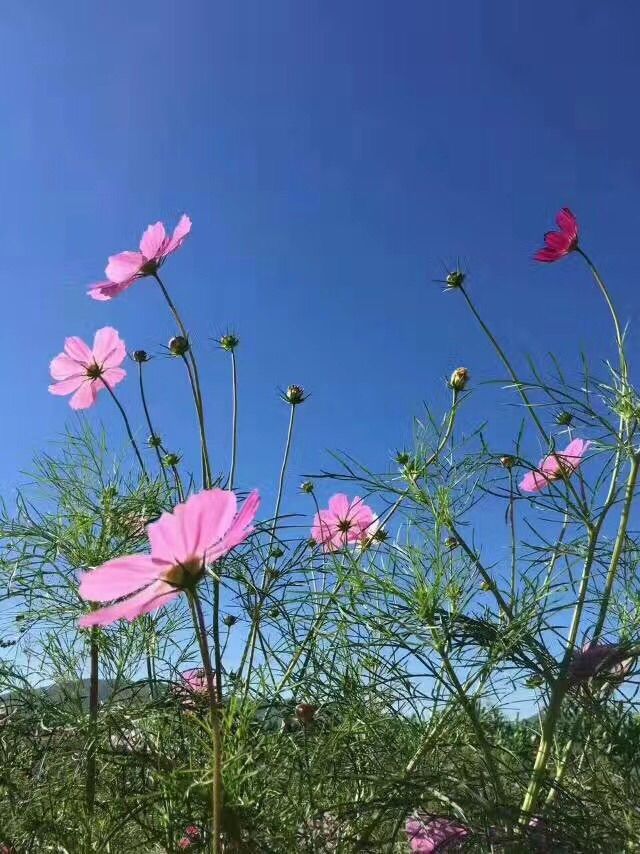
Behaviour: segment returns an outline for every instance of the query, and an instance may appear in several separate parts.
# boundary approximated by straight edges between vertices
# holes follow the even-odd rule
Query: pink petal
[[[216,488],[203,491],[188,498],[186,502],[175,507],[173,516],[176,524],[181,527],[187,553],[185,557],[191,556],[204,557],[208,549],[219,541],[227,532],[236,513],[237,499],[232,491]]]
[[[207,548],[206,553],[206,561],[212,562],[228,552],[246,540],[253,531],[252,523],[260,505],[260,494],[254,490],[247,498],[239,512],[232,522],[230,527],[219,542]]]
[[[152,612],[180,595],[180,591],[163,581],[157,581],[127,599],[85,615],[79,621],[79,627],[84,628],[95,626],[106,626],[120,619],[126,619],[131,621],[144,614]]]
[[[351,505],[348,498],[345,494],[340,493],[336,494],[329,500],[328,505],[329,510],[336,516],[341,519],[346,519]],[[360,499],[355,498],[354,502]]]
[[[72,336],[65,339],[64,348],[65,353],[72,359],[86,366],[92,361],[92,354],[88,345],[80,338],[76,336]]]
[[[128,283],[140,273],[140,269],[144,264],[145,258],[138,252],[130,251],[126,251],[110,257],[108,264],[105,270],[105,274],[110,281],[120,284]]]
[[[102,375],[101,379],[111,390],[126,377],[126,371],[121,368],[108,368]],[[101,384],[98,379],[98,384]]]
[[[545,243],[550,249],[564,254],[568,252],[571,242],[569,237],[565,233],[549,232],[545,236]]]
[[[108,602],[133,593],[157,579],[162,571],[166,569],[166,565],[154,561],[151,556],[146,555],[133,555],[116,558],[109,561],[97,568],[81,574],[80,579],[79,594],[83,599],[96,602]]]
[[[85,376],[78,376],[76,377],[71,377],[65,380],[49,385],[48,389],[51,394],[58,395],[67,395],[76,391],[82,383],[83,385],[85,381]]]
[[[163,257],[166,257],[180,248],[191,231],[192,223],[189,217],[185,214],[183,214],[175,228],[172,236],[163,250]]]
[[[528,472],[519,484],[520,490],[524,492],[537,492],[549,485],[549,481],[538,472]]]
[[[534,255],[534,260],[545,263],[551,263],[556,261],[560,259],[563,255],[558,253],[557,251],[546,248],[544,248],[537,251]]]
[[[167,238],[165,228],[162,222],[158,222],[148,226],[141,239],[140,244],[140,251],[146,260],[152,260],[158,258],[163,250]]]
[[[578,235],[578,223],[576,218],[569,208],[565,207],[557,214],[556,221],[559,228],[572,240],[576,239]]]
[[[330,511],[325,509],[315,514],[311,531],[311,536],[318,544],[330,541],[336,529],[337,521],[335,515]]]
[[[123,283],[104,282],[91,286],[87,292],[89,296],[98,301],[107,301],[117,296],[129,288],[135,282],[135,278]]]
[[[65,380],[75,378],[83,378],[86,374],[85,366],[73,359],[65,353],[61,353],[50,362],[50,374],[54,380]]]
[[[93,358],[97,364],[104,368],[119,367],[126,357],[126,348],[124,342],[114,328],[108,326],[100,329],[95,333],[93,348]]]
[[[83,382],[76,392],[72,397],[69,402],[70,407],[75,410],[80,410],[89,408],[94,404],[97,396],[97,390],[94,382],[88,380]]]

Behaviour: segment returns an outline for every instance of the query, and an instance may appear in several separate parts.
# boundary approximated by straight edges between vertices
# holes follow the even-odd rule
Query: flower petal
[[[83,376],[78,376],[76,377],[71,377],[65,380],[62,380],[56,383],[49,385],[48,390],[52,394],[61,396],[71,394],[77,390],[80,385],[84,383],[86,378]]]
[[[191,219],[185,214],[183,214],[175,228],[172,236],[168,241],[163,250],[162,257],[166,257],[177,250],[180,249],[190,232],[192,227]]]
[[[154,561],[150,555],[132,555],[115,558],[92,570],[81,574],[80,579],[79,594],[83,599],[96,602],[108,602],[133,593],[157,579],[166,566]]]
[[[76,336],[72,336],[65,339],[64,348],[65,353],[72,359],[86,366],[91,362],[92,358],[91,348],[80,338]]]
[[[132,251],[126,251],[110,257],[107,266],[105,270],[105,274],[110,281],[115,283],[122,284],[130,281],[140,274],[140,270],[144,263],[145,259],[141,253]]]
[[[106,326],[96,331],[94,339],[93,350],[93,358],[97,364],[105,368],[119,367],[126,357],[126,348],[125,343],[120,337],[117,331],[112,327]]]
[[[228,552],[246,540],[254,530],[252,523],[260,505],[260,495],[255,489],[247,498],[228,529],[219,542],[206,548],[206,561],[212,562]]]
[[[563,207],[556,217],[556,222],[561,231],[568,236],[571,241],[577,239],[578,233],[578,223],[576,217],[568,207]]]
[[[141,238],[139,247],[142,255],[148,260],[153,260],[161,257],[163,248],[167,242],[167,237],[165,228],[163,222],[158,222],[148,226]]]
[[[351,503],[346,495],[341,493],[338,493],[331,497],[328,503],[329,510],[339,518],[346,519],[351,505]],[[359,499],[354,499],[355,501]]]
[[[180,592],[164,581],[156,581],[129,598],[85,615],[79,621],[79,627],[84,628],[95,626],[107,626],[120,619],[126,619],[131,621],[144,614],[149,613],[166,604],[178,596]]]
[[[237,500],[234,492],[216,488],[203,491],[188,498],[186,502],[177,506],[174,510],[175,523],[181,527],[188,556],[204,557],[207,550],[221,540],[230,527],[236,513]]]
[[[80,410],[90,408],[95,402],[97,395],[97,391],[96,384],[92,381],[87,380],[82,383],[72,397],[69,402],[70,407],[75,410]]]
[[[50,374],[54,380],[65,380],[75,378],[83,378],[86,374],[85,366],[73,359],[65,353],[61,353],[50,362]]]
[[[87,292],[87,294],[97,301],[107,301],[115,297],[129,288],[135,282],[135,278],[123,283],[105,282],[99,283],[91,286]]]
[[[104,383],[111,389],[112,389],[126,377],[126,371],[121,368],[113,367],[115,368],[107,368],[104,372],[101,378]]]

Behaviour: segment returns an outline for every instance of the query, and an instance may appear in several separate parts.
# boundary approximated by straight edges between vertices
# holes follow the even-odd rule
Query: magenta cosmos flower
[[[537,251],[534,256],[535,260],[546,263],[554,262],[563,258],[578,247],[578,241],[579,231],[577,219],[569,208],[564,207],[556,216],[556,222],[559,230],[547,232],[544,237],[545,247]]]
[[[51,394],[58,395],[66,395],[71,394],[70,407],[77,410],[86,409],[95,403],[98,392],[107,386],[112,390],[126,375],[126,371],[120,367],[126,356],[126,346],[116,330],[110,327],[104,327],[95,333],[93,348],[89,347],[81,338],[73,336],[65,339],[64,350],[50,362],[50,374],[56,382],[48,387]]]
[[[568,679],[571,684],[581,683],[593,678],[622,682],[630,673],[634,664],[634,660],[619,644],[601,643],[587,643],[579,650],[574,651],[567,674]]]
[[[141,238],[138,251],[125,251],[109,257],[105,273],[107,280],[90,286],[88,294],[96,300],[110,300],[129,288],[136,280],[156,273],[168,256],[180,248],[190,232],[192,224],[188,216],[183,214],[170,237],[167,233],[163,223],[157,222],[147,228]]]
[[[329,501],[328,509],[321,510],[315,515],[311,532],[311,537],[316,543],[321,544],[329,551],[345,548],[350,543],[363,543],[375,534],[379,526],[378,518],[371,508],[363,502],[362,498],[356,496],[351,500],[345,495],[340,493],[333,496]]]
[[[588,449],[591,445],[591,442],[576,438],[562,452],[549,455],[541,461],[538,470],[527,473],[520,483],[520,490],[527,492],[534,492],[539,491],[548,486],[555,481],[569,476],[579,468]]]
[[[470,835],[470,831],[465,827],[447,818],[430,818],[426,816],[409,818],[406,823],[406,831],[412,851],[424,854],[432,854],[436,852],[452,851],[457,850],[461,847]]]
[[[120,619],[133,620],[166,604],[186,590],[192,589],[203,576],[206,565],[216,561],[245,540],[253,530],[251,526],[259,505],[258,492],[251,493],[238,513],[236,496],[233,492],[216,488],[193,495],[189,499],[147,526],[151,554],[130,555],[113,559],[98,568],[81,575],[79,593],[82,598],[94,602],[119,601],[83,616],[79,622],[80,627],[106,626]]]

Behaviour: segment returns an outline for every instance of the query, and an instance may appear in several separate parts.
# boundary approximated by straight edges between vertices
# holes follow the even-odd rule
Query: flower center
[[[338,520],[337,527],[340,532],[345,534],[349,532],[352,527],[352,522],[348,519]]]
[[[175,565],[162,574],[161,578],[165,581],[173,586],[183,588],[193,586],[199,579],[203,572],[203,568],[202,561],[197,558],[192,558],[180,564]]]
[[[87,377],[93,380],[100,378],[102,374],[103,370],[101,366],[94,362],[86,367],[86,371]]]
[[[142,276],[153,275],[157,270],[159,265],[155,260],[151,259],[146,261],[140,268],[140,273]]]

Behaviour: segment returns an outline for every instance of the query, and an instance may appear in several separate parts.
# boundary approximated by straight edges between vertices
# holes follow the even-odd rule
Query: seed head
[[[173,336],[168,343],[168,348],[171,354],[175,356],[184,356],[189,351],[190,347],[188,339],[183,336]]]
[[[286,390],[284,394],[284,400],[294,406],[301,404],[307,399],[303,387],[298,385],[290,385]]]

